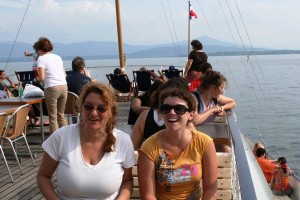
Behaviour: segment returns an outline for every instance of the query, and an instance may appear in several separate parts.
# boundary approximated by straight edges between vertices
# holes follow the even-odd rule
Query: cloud
[[[0,29],[1,27],[0,37],[2,41],[14,40],[20,28],[20,32],[17,39],[20,41],[33,42],[40,36],[46,36],[57,42],[67,43],[85,41],[117,41],[117,35],[115,5],[115,1],[107,0],[42,0],[32,0],[22,25],[21,24],[28,2],[25,0],[2,0],[0,3]],[[214,38],[231,42],[235,40],[239,43],[241,43],[239,33],[248,42],[247,34],[256,47],[272,47],[276,48],[283,47],[287,47],[299,48],[298,36],[300,33],[300,27],[297,26],[300,15],[298,11],[300,4],[300,0],[287,0],[283,2],[280,0],[242,0],[238,1],[234,0],[223,1],[215,0],[205,0],[199,1],[191,0],[193,8],[198,13],[198,18],[191,21],[191,38],[207,35]],[[122,29],[123,35],[123,42],[130,44],[154,44],[174,42],[187,40],[187,24],[188,20],[187,11],[188,11],[187,2],[175,0],[161,1],[143,1],[141,4],[131,0],[120,0],[121,8]]]

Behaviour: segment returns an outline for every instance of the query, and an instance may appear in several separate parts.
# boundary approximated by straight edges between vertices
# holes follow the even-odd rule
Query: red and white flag
[[[190,9],[189,16],[190,14],[190,19],[191,21],[192,17],[197,18],[197,14],[196,13],[191,6],[190,4]]]

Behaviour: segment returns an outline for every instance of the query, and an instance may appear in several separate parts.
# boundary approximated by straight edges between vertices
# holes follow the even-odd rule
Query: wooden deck
[[[24,174],[22,175],[18,167],[14,157],[8,155],[12,153],[8,145],[5,141],[3,147],[14,181],[12,184],[3,160],[4,159],[0,159],[0,199],[4,199],[6,200],[11,199],[15,200],[19,199],[26,200],[33,200],[44,199],[39,190],[37,186],[36,179],[36,174],[39,168],[41,161],[43,153],[42,149],[41,144],[30,144],[32,152],[35,156],[37,167],[34,167],[33,163],[29,157],[21,157],[21,163],[23,170]],[[127,121],[128,111],[130,102],[119,102],[119,109],[118,126],[122,127],[126,127]],[[27,138],[28,142],[40,142],[41,140],[40,127],[36,127],[28,130],[27,134]],[[18,153],[27,153],[26,148],[21,140],[17,145],[18,149]],[[49,135],[49,127],[45,126],[45,133],[46,139]],[[55,186],[56,180],[54,175],[53,180]]]
[[[20,171],[17,165],[15,160],[13,156],[8,156],[11,152],[10,148],[8,148],[6,141],[3,148],[11,171],[15,182],[12,183],[5,166],[3,159],[0,159],[0,199],[4,199],[6,200],[11,199],[16,200],[20,199],[25,200],[33,199],[34,200],[40,199],[44,199],[39,190],[37,186],[36,179],[35,177],[40,165],[43,153],[42,149],[41,144],[30,144],[31,149],[33,154],[35,155],[35,159],[37,167],[34,167],[33,163],[29,157],[21,157],[21,164],[24,172],[23,176]],[[127,125],[127,119],[129,106],[130,102],[119,102],[119,114],[117,127],[125,132],[130,133],[129,130],[132,128]],[[231,197],[229,189],[230,183],[228,182],[229,178],[223,178],[218,185],[218,195],[220,199],[231,199]],[[41,138],[40,127],[36,127],[28,130],[27,138],[28,142],[40,142]],[[18,152],[23,153],[27,153],[23,143],[19,141],[18,146]],[[219,173],[230,174],[224,167],[219,168]],[[49,135],[49,127],[45,126],[45,133],[46,139]],[[275,199],[290,199],[286,196],[274,196]],[[134,190],[137,190],[137,181],[135,177],[135,188]],[[54,175],[53,180],[55,186],[56,184],[56,179]],[[139,194],[137,195],[135,191],[136,197],[139,200]],[[218,175],[219,177],[222,175]]]

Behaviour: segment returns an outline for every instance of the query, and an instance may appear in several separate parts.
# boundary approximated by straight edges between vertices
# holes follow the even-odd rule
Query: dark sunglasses
[[[102,113],[106,112],[106,107],[104,105],[100,105],[96,106],[89,104],[84,104],[83,107],[85,110],[90,112],[94,110],[95,107],[97,111],[97,112]]]
[[[190,112],[190,109],[183,105],[178,104],[173,106],[172,106],[168,104],[163,104],[160,108],[161,115],[162,114],[167,114],[173,109],[176,114],[183,115],[187,112]]]

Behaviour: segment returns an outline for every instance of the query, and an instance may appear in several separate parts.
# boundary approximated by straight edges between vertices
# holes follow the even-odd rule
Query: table
[[[19,106],[13,105],[0,105],[0,113],[3,113],[4,112],[9,115],[13,113],[18,107]]]
[[[12,113],[14,109],[15,109],[19,106],[26,104],[30,104],[30,105],[38,103],[40,108],[40,117],[41,127],[42,143],[44,140],[44,134],[43,115],[43,107],[42,102],[44,101],[44,97],[32,97],[28,98],[20,97],[15,97],[11,98],[6,98],[0,99],[0,112],[3,111],[11,112]]]

